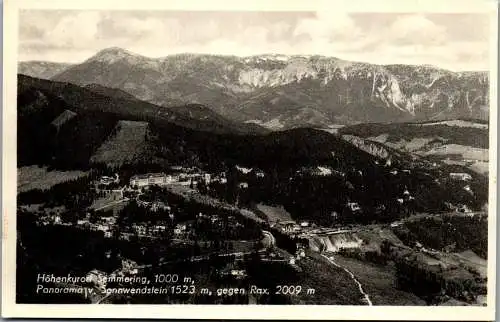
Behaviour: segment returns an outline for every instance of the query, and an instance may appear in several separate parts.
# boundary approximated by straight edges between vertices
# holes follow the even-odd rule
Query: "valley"
[[[485,305],[487,268],[489,129],[487,108],[488,75],[483,73],[455,73],[431,67],[394,65],[380,66],[318,56],[263,56],[241,57],[187,54],[151,59],[117,48],[103,50],[79,65],[24,64],[18,79],[17,140],[18,301],[24,303],[207,304],[424,305]],[[33,296],[36,270],[62,276],[69,274],[88,277],[88,283],[77,286],[95,290],[97,296]],[[164,289],[157,276],[180,275],[195,288],[179,283],[154,294],[122,294],[116,290],[141,287],[140,278],[146,278],[154,288]],[[249,292],[252,288],[274,290],[284,285],[295,286],[284,293]],[[128,286],[117,277],[137,280]]]

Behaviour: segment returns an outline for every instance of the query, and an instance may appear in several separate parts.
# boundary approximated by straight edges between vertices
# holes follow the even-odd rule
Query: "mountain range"
[[[440,120],[463,118],[489,120],[489,74],[485,72],[454,72],[430,66],[388,65],[384,66],[358,62],[352,62],[332,57],[316,56],[292,56],[272,54],[246,57],[193,54],[180,54],[159,58],[151,58],[135,54],[120,48],[113,47],[101,51],[80,64],[40,67],[40,62],[22,62],[19,66],[20,73],[61,82],[96,88],[102,86],[110,90],[126,93],[138,99],[158,106],[171,107],[177,106],[206,107],[228,120],[250,124],[256,124],[275,130],[303,127],[327,128],[331,126],[371,122],[390,122]]]

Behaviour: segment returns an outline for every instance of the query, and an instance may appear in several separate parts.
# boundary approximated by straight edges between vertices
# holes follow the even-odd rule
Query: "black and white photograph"
[[[103,0],[93,7],[82,2],[66,7],[59,1],[47,1],[47,7],[30,1],[7,1],[11,29],[4,29],[13,42],[4,59],[3,201],[5,206],[3,228],[4,259],[10,282],[2,284],[13,305],[34,305],[47,314],[60,305],[76,305],[83,318],[87,309],[132,314],[134,306],[157,308],[182,307],[187,318],[199,307],[217,310],[220,317],[245,305],[250,309],[282,310],[287,317],[300,308],[302,317],[350,307],[351,312],[377,312],[377,307],[399,307],[400,319],[413,309],[429,313],[450,306],[454,312],[494,315],[496,194],[496,76],[496,4],[481,0],[475,10],[459,10],[449,1],[435,1],[437,10],[421,10],[392,1],[378,1],[352,9],[343,1],[294,1],[272,9],[262,1],[248,9],[215,0],[214,6],[166,7],[121,7],[120,2]],[[389,4],[399,5],[400,10],[381,10]],[[36,317],[26,309],[15,314]]]

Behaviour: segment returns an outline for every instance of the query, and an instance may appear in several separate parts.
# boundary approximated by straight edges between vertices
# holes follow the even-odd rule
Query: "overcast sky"
[[[453,70],[488,70],[489,60],[489,22],[487,14],[433,14],[347,13],[329,10],[320,10],[316,12],[244,12],[132,11],[84,11],[24,10],[19,13],[19,61],[40,60],[64,62],[81,62],[104,48],[117,46],[145,56],[156,57],[185,52],[223,54],[245,56],[266,53],[322,55],[380,64],[429,64]]]

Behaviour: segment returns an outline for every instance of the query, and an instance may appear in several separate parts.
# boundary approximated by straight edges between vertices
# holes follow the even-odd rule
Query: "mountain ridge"
[[[18,75],[18,93],[23,97],[26,93],[30,96],[37,95],[44,104],[49,104],[46,98],[48,94],[55,97],[75,112],[84,111],[96,111],[112,113],[124,117],[134,117],[146,120],[156,120],[179,124],[185,127],[213,132],[230,132],[234,133],[267,132],[262,128],[256,125],[247,125],[234,122],[214,113],[205,106],[199,105],[197,114],[190,115],[175,108],[158,106],[138,99],[131,99],[119,90],[101,87],[96,93],[95,88],[81,87],[72,83],[58,82],[40,79],[24,75]],[[27,107],[23,105],[17,112],[22,114]]]
[[[380,65],[342,60],[338,58],[315,55],[291,55],[267,54],[244,57],[200,54],[179,54],[150,59],[115,46],[101,51],[79,64],[73,65],[52,77],[53,80],[73,83],[84,86],[92,83],[125,91],[142,100],[163,106],[176,106],[190,104],[202,104],[232,121],[270,124],[273,130],[305,126],[326,127],[333,124],[346,124],[387,121],[392,122],[454,119],[462,117],[487,120],[489,116],[489,72],[455,72],[427,65]]]

